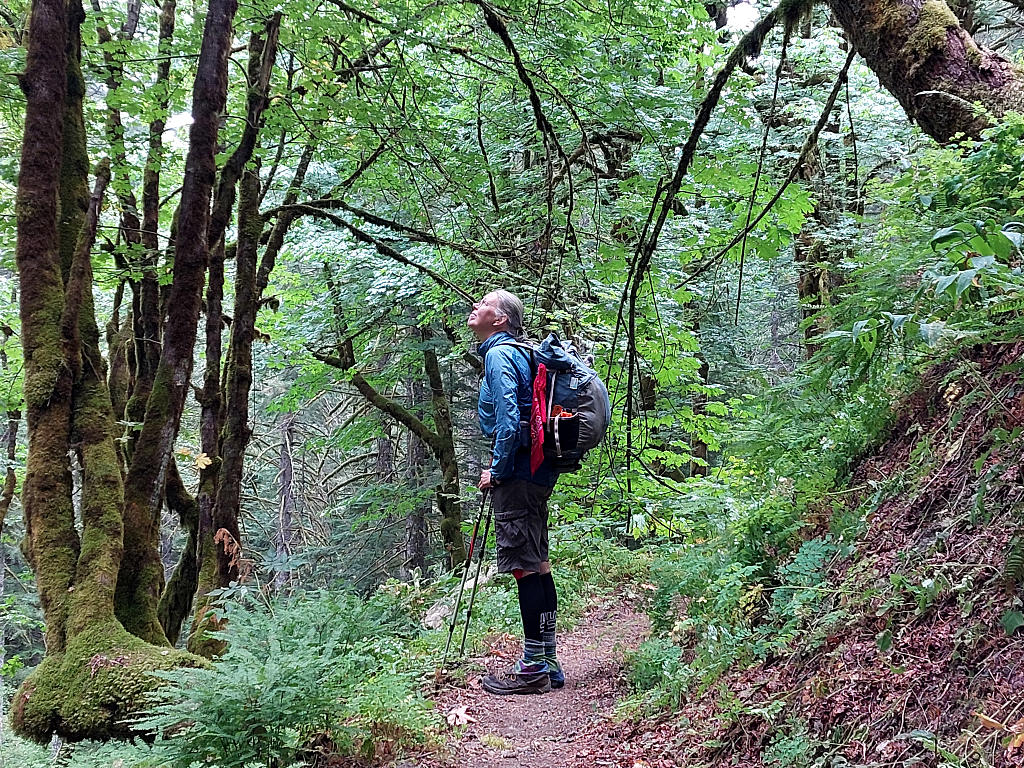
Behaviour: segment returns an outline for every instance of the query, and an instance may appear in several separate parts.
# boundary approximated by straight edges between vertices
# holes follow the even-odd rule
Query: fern
[[[989,306],[988,310],[991,315],[996,315],[1014,312],[1024,311],[1024,295],[1014,293]]]
[[[1010,541],[1006,555],[1004,569],[1003,573],[1006,581],[1018,585],[1024,584],[1024,536],[1017,535],[1013,537]]]

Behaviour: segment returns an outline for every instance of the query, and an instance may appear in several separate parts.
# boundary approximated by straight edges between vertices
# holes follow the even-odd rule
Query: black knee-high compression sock
[[[544,591],[544,608],[541,617],[541,637],[544,649],[544,656],[552,671],[560,669],[557,662],[556,651],[557,594],[552,574],[548,572],[540,575]]]
[[[544,612],[553,612],[557,611],[557,594],[553,578],[552,573],[539,574],[544,588]]]
[[[537,573],[532,573],[517,579],[518,595],[524,633],[524,650],[521,665],[526,666],[544,662],[544,645],[541,628],[541,616],[545,611],[546,595],[541,575]]]

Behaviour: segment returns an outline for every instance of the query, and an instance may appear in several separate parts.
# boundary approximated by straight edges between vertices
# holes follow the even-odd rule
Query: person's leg
[[[523,627],[524,639],[523,656],[515,665],[515,671],[522,674],[531,674],[546,673],[546,651],[543,633],[547,597],[543,578],[540,573],[516,571],[514,575],[517,581],[518,596]]]
[[[552,688],[561,688],[565,682],[564,673],[557,660],[556,649],[557,594],[549,563],[545,562],[539,574],[544,591],[544,608],[540,618],[541,622],[541,633],[544,650],[544,658],[547,665]]]
[[[514,666],[510,674],[504,676],[488,675],[481,679],[481,686],[486,691],[496,695],[543,693],[550,690],[540,618],[546,604],[544,585],[540,577],[535,534],[536,525],[531,519],[535,513],[530,485],[520,480],[498,486],[493,493],[498,570],[502,573],[512,573],[516,580],[524,637],[523,656]]]

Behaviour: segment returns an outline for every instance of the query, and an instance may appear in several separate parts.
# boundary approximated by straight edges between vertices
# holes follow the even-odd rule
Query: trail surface
[[[479,674],[469,676],[468,687],[443,690],[436,699],[439,711],[457,724],[447,751],[417,765],[432,768],[558,768],[633,765],[635,761],[618,748],[625,727],[612,722],[614,706],[623,689],[622,652],[637,648],[649,631],[647,616],[632,609],[631,602],[614,596],[592,608],[576,628],[559,637],[559,658],[568,677],[564,688],[542,695],[493,697],[479,688]],[[507,669],[518,653],[518,642],[508,636],[493,643],[487,656],[472,661],[476,668],[497,672]]]

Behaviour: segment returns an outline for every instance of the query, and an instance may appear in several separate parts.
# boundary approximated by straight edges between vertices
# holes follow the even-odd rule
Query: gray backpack
[[[578,471],[587,452],[597,446],[606,434],[611,415],[609,394],[606,386],[595,370],[585,363],[572,343],[560,340],[557,335],[551,334],[536,346],[522,342],[502,342],[521,350],[530,358],[531,380],[535,377],[538,364],[543,362],[547,371],[547,418],[544,425],[544,453],[558,471],[564,473]]]

